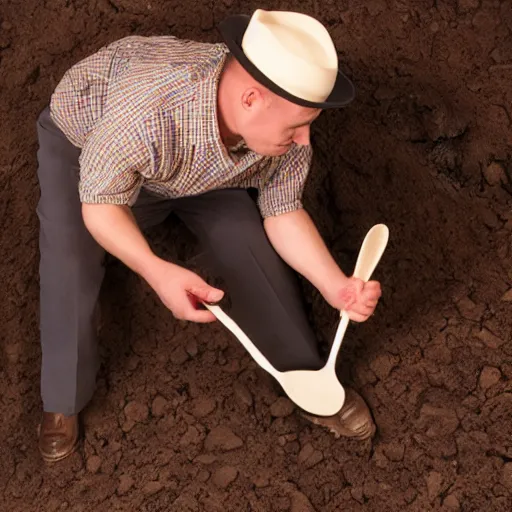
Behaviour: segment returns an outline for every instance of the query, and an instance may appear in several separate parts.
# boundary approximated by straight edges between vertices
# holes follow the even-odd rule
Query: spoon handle
[[[236,323],[236,322],[227,315],[219,306],[205,303],[203,303],[205,307],[209,309],[226,328],[230,330],[246,349],[256,362],[260,366],[275,378],[278,379],[279,371],[275,369],[265,357]]]
[[[328,360],[325,366],[335,372],[335,366],[337,357],[341,344],[349,323],[349,318],[347,312],[343,311],[340,322],[339,322],[334,341],[332,345]]]
[[[385,249],[389,238],[389,228],[383,224],[379,224],[372,227],[365,237],[359,253],[353,276],[365,281],[369,280],[377,265],[380,260]],[[326,366],[334,370],[337,357],[341,344],[349,322],[348,314],[343,311]]]

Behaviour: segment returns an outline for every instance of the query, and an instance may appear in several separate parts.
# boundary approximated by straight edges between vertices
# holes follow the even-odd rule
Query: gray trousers
[[[38,159],[38,176],[41,194],[37,209],[40,225],[40,323],[42,354],[41,389],[44,411],[76,414],[84,408],[93,395],[99,362],[98,357],[95,312],[104,273],[105,250],[90,235],[83,222],[78,191],[80,149],[72,145],[52,121],[47,107],[39,117],[37,125],[39,142]],[[173,211],[196,236],[211,265],[211,270],[224,281],[232,303],[231,315],[275,367],[281,370],[304,369],[319,369],[323,363],[318,351],[317,341],[305,313],[296,276],[277,254],[266,236],[257,206],[246,190],[227,189],[179,199],[165,199],[152,196],[142,191],[132,210],[141,230],[162,222]]]

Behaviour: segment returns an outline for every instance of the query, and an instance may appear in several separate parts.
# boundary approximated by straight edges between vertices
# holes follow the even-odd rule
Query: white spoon
[[[337,413],[342,408],[345,398],[345,392],[336,375],[335,366],[338,353],[349,322],[348,314],[343,312],[327,362],[323,368],[315,371],[301,370],[283,372],[276,370],[233,320],[218,306],[204,303],[204,305],[237,337],[258,364],[278,381],[290,399],[305,411],[320,416],[331,416]],[[384,251],[388,241],[389,233],[387,226],[380,224],[372,227],[366,236],[361,247],[354,272],[354,276],[367,282],[374,271]]]

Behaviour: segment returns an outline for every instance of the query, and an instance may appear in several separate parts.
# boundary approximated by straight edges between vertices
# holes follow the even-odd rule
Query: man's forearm
[[[82,212],[85,224],[90,233],[103,248],[121,261],[151,284],[157,273],[159,266],[163,261],[154,254],[138,226],[129,207],[122,205],[98,204],[82,204]]]
[[[309,215],[303,208],[292,212],[265,219],[264,224],[267,235],[271,243],[280,256],[294,269],[308,280],[324,295],[336,284],[342,284],[347,278],[335,261],[325,244],[321,236]]]

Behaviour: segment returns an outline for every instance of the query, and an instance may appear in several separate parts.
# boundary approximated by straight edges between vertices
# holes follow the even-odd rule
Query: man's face
[[[289,150],[293,143],[300,145],[310,145],[310,125],[320,114],[322,110],[304,107],[294,104],[282,98],[267,92],[266,96],[262,95],[247,98],[246,107],[243,111],[239,123],[239,130],[249,149],[265,156],[278,156],[283,155]]]

